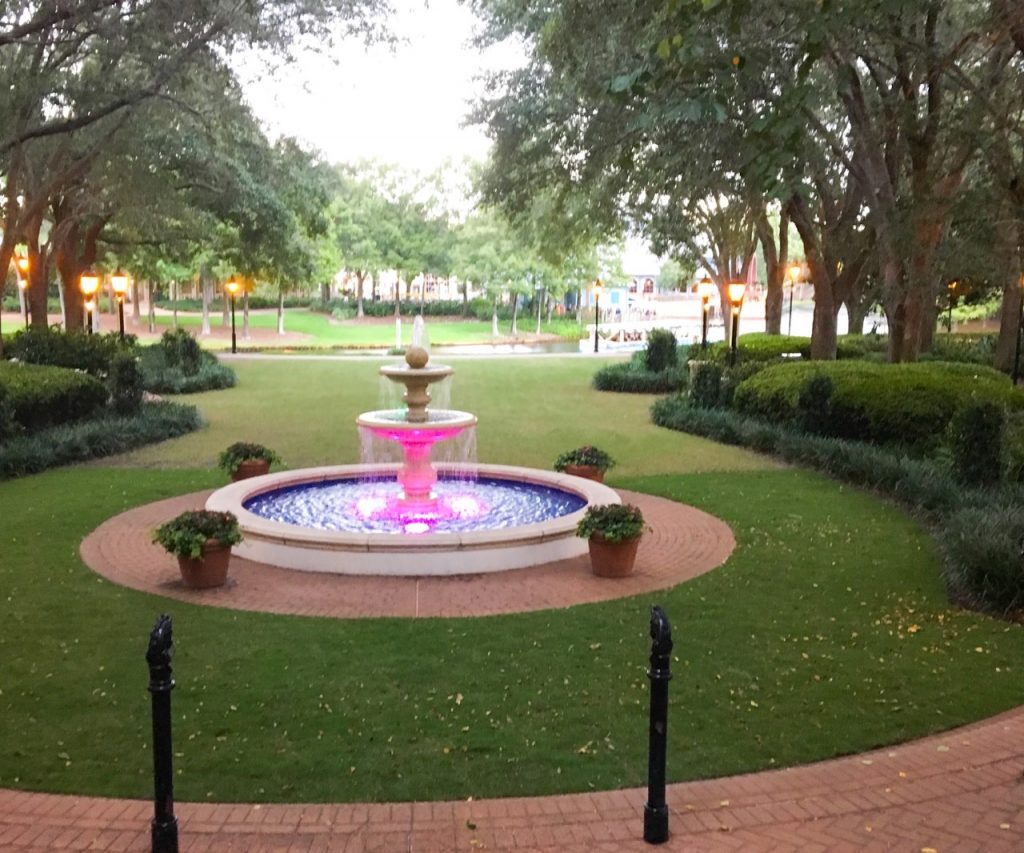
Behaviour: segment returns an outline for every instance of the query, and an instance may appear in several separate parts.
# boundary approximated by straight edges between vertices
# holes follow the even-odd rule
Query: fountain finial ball
[[[414,345],[409,347],[406,353],[405,358],[407,365],[413,369],[421,369],[425,367],[429,360],[429,353],[421,346]]]

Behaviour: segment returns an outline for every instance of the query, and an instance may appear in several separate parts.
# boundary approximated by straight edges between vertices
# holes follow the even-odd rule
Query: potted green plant
[[[575,476],[579,476],[599,482],[603,482],[605,472],[616,464],[609,454],[598,448],[590,445],[586,445],[566,452],[558,456],[554,464],[554,470]]]
[[[233,482],[268,473],[269,469],[272,464],[280,462],[280,458],[276,452],[259,444],[247,442],[236,442],[223,451],[219,458],[219,465],[231,478]]]
[[[236,517],[231,512],[218,512],[201,510],[185,512],[154,530],[153,541],[178,558],[183,581],[189,588],[200,589],[221,586],[226,582],[232,546],[242,541],[241,531]]]
[[[646,528],[641,510],[634,505],[628,504],[590,505],[577,525],[576,536],[588,539],[592,569],[595,575],[602,577],[624,577],[632,572],[640,540]]]

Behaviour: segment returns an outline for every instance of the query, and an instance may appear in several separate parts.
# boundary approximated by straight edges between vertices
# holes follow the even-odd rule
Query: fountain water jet
[[[575,537],[575,526],[589,503],[620,503],[618,495],[607,487],[581,478],[533,469],[494,465],[434,466],[430,452],[438,444],[475,429],[477,417],[469,412],[431,409],[429,386],[453,374],[451,366],[431,364],[424,342],[422,320],[418,318],[405,364],[382,366],[381,374],[405,387],[405,409],[365,412],[355,419],[360,430],[401,447],[402,461],[397,465],[370,464],[297,470],[244,480],[216,491],[206,502],[209,509],[233,512],[238,517],[245,539],[234,551],[250,559],[292,569],[351,574],[412,575],[466,574],[520,568],[578,556],[587,552],[586,541]],[[479,475],[479,483],[467,482],[467,474]]]

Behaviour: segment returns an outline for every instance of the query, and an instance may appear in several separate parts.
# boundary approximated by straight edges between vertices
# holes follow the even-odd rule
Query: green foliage
[[[198,373],[202,362],[202,350],[197,340],[184,328],[165,330],[161,337],[160,345],[163,351],[164,361],[167,366],[173,368],[178,368],[184,376],[193,376]]]
[[[828,434],[832,417],[831,399],[834,390],[834,386],[831,378],[824,374],[817,374],[808,378],[799,393],[797,406],[798,410],[798,423],[803,430],[815,434]]]
[[[810,339],[796,336],[770,335],[763,333],[742,334],[737,343],[737,364],[754,361],[760,362],[780,361],[785,355],[795,358],[809,358]],[[729,359],[730,347],[728,342],[717,342],[708,346],[705,359],[721,364],[727,363]]]
[[[243,461],[265,460],[272,465],[281,461],[279,455],[274,451],[260,444],[247,442],[235,442],[219,454],[218,466],[228,474],[234,474]]]
[[[599,533],[606,542],[618,543],[634,539],[642,535],[645,529],[644,518],[639,508],[630,504],[590,505],[577,525],[576,536],[588,539]]]
[[[1005,479],[1011,483],[1024,483],[1024,412],[1015,412],[1011,411],[1007,412],[1004,436],[1003,453],[1005,468]]]
[[[6,357],[27,363],[54,366],[85,371],[93,376],[104,377],[109,371],[111,362],[119,352],[135,350],[135,336],[127,336],[123,342],[117,334],[85,334],[78,332],[67,333],[56,328],[40,329],[30,327],[16,333],[5,346]]]
[[[4,386],[17,423],[26,430],[32,431],[89,417],[103,407],[107,401],[107,391],[103,382],[85,373],[59,367],[6,362],[0,364],[0,386]]]
[[[712,362],[702,362],[696,369],[692,379],[689,396],[693,404],[699,408],[709,409],[718,407],[721,395],[721,390],[723,375],[723,370],[721,366]]]
[[[421,306],[418,300],[401,300],[400,307],[403,317],[414,316],[421,313],[425,316],[455,317],[462,315],[462,302],[457,300],[448,300],[426,301]],[[348,319],[356,316],[357,304],[354,299],[333,299],[327,302],[313,302],[310,307],[312,311],[331,314],[339,310],[345,313],[343,319]],[[366,299],[363,303],[364,315],[370,317],[394,317],[394,301],[373,301]],[[489,312],[484,319],[490,319]]]
[[[223,545],[231,546],[242,541],[242,534],[236,517],[231,512],[217,512],[206,510],[184,512],[155,530],[153,536],[153,542],[162,546],[170,553],[176,556],[199,558],[208,540],[214,540]]]
[[[983,401],[965,406],[953,416],[949,424],[949,433],[954,469],[959,479],[966,484],[980,486],[998,484],[1002,474],[1002,452],[1006,415],[1002,405],[989,401]]]
[[[606,452],[589,444],[575,449],[561,453],[556,459],[553,466],[554,470],[562,472],[569,466],[593,466],[603,473],[615,465],[614,459]]]
[[[966,508],[947,517],[941,527],[941,542],[947,558],[947,581],[957,598],[968,599],[965,603],[1004,614],[1019,613],[1024,606],[1024,509],[1019,506]]]
[[[1017,408],[1024,408],[1024,394],[1013,389],[1002,374],[987,368],[939,362],[891,365],[857,361],[783,364],[771,366],[738,386],[734,402],[736,411],[775,422],[795,424],[799,422],[798,396],[805,382],[815,374],[827,375],[833,381],[832,416],[828,425],[828,435],[882,444],[897,444],[923,451],[935,449],[955,412],[972,402],[986,400]]]
[[[9,392],[4,384],[0,381],[0,444],[17,432],[19,427],[15,419],[15,414],[13,405],[11,401]]]
[[[167,347],[163,343],[140,349],[140,361],[143,372],[145,389],[153,393],[162,394],[173,394],[194,393],[233,387],[236,382],[236,374],[231,368],[223,364],[211,353],[199,350],[200,365],[197,371],[190,375],[185,373],[180,366],[168,366],[166,359]]]
[[[683,385],[683,374],[679,367],[671,367],[660,372],[652,372],[644,368],[641,360],[633,360],[623,363],[609,364],[599,369],[593,377],[592,385],[596,390],[615,392],[654,394],[670,393],[680,390]]]
[[[658,374],[678,366],[678,354],[676,338],[672,332],[666,329],[654,328],[648,333],[646,345],[644,351],[644,361],[647,371]]]
[[[60,426],[13,438],[0,446],[0,480],[37,473],[55,467],[113,455],[197,430],[202,422],[195,407],[168,403],[144,403],[137,415],[128,417],[111,415]]]
[[[107,378],[107,385],[110,395],[110,403],[115,412],[122,415],[131,415],[138,411],[142,403],[144,388],[144,379],[139,357],[133,352],[119,352],[112,360]]]
[[[171,311],[176,307],[179,312],[202,312],[202,300],[195,298],[183,298],[176,300],[164,298],[154,301],[157,307],[164,310]],[[308,308],[312,310],[323,310],[317,306],[324,304],[309,296],[286,296],[284,300],[284,309]],[[278,298],[251,294],[248,298],[249,309],[262,310],[274,309],[278,308]],[[210,300],[209,309],[212,313],[218,313],[224,310],[225,300],[218,296]],[[236,310],[241,311],[243,299],[240,294],[236,299]]]
[[[921,355],[921,361],[933,361],[958,362],[992,366],[998,337],[994,334],[971,335],[961,334],[947,335],[943,334],[934,336],[930,352]]]

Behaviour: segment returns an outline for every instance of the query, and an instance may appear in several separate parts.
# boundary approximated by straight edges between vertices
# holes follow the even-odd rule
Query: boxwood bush
[[[56,328],[42,329],[31,327],[15,333],[5,345],[5,354],[9,358],[28,363],[83,370],[94,376],[105,377],[115,356],[121,352],[135,350],[136,338],[128,334],[122,342],[117,334],[100,334],[68,333]]]
[[[616,392],[662,394],[674,392],[683,387],[684,378],[680,367],[671,368],[658,372],[653,372],[645,369],[634,361],[609,365],[598,370],[591,381],[595,390]]]
[[[1024,408],[1024,393],[1014,390],[1004,376],[995,370],[974,365],[937,362],[890,365],[870,362],[846,361],[842,362],[806,362],[771,366],[740,384],[735,393],[734,406],[738,412],[780,423],[795,424],[800,421],[799,395],[809,379],[817,375],[828,376],[833,384],[828,434],[837,437],[882,444],[897,444],[923,451],[932,450],[939,444],[954,414],[971,403],[989,401],[1017,409]]]
[[[32,431],[85,418],[95,413],[107,403],[108,392],[103,382],[85,373],[58,367],[12,362],[0,363],[0,384],[5,388],[15,422],[24,429]]]

